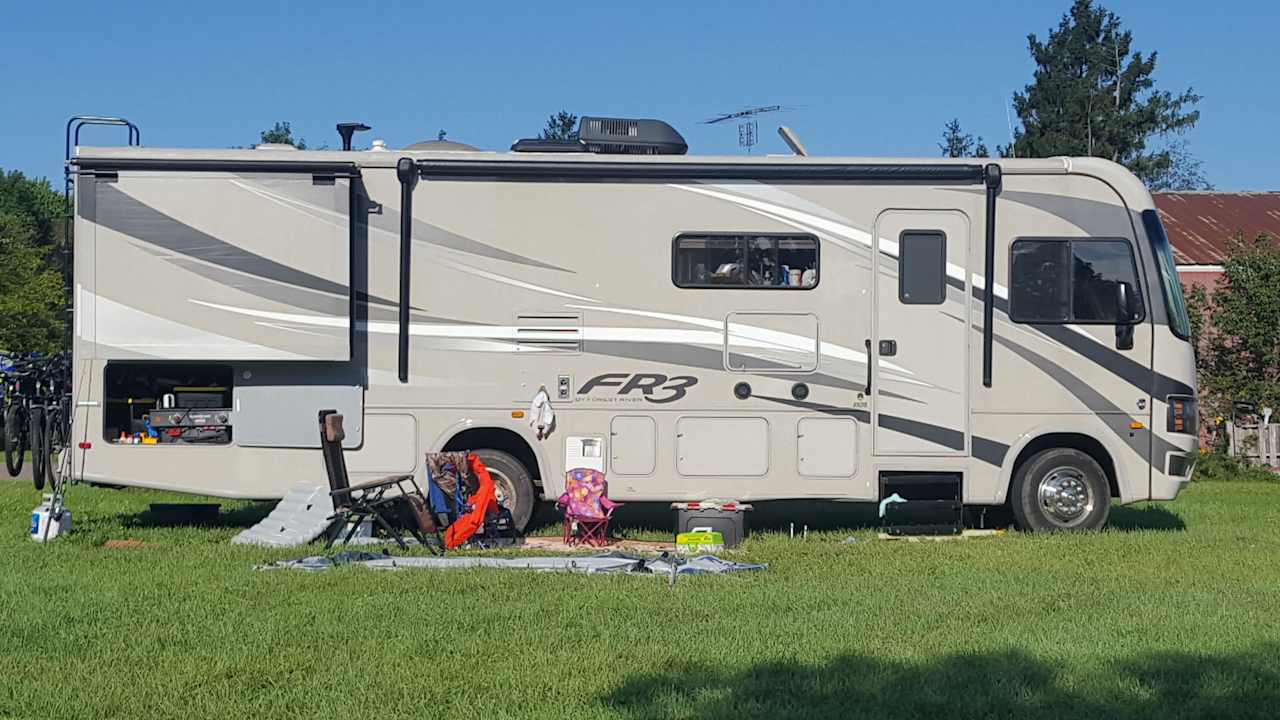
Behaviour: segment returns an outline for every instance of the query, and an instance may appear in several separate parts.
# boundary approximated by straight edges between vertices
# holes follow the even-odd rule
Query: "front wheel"
[[[20,413],[20,406],[11,403],[4,411],[4,448],[6,468],[11,477],[17,477],[20,473],[23,466],[27,440],[25,423]]]
[[[485,466],[494,482],[496,494],[499,500],[511,513],[516,529],[522,532],[527,525],[533,513],[536,498],[530,473],[517,459],[508,453],[493,449],[478,449],[473,451]]]
[[[33,481],[36,490],[43,490],[45,485],[46,469],[49,460],[45,432],[45,408],[38,406],[33,406],[29,412],[29,430],[31,453],[31,466]]]
[[[1086,453],[1072,448],[1053,448],[1039,452],[1024,463],[1016,474],[1011,494],[1011,504],[1018,528],[1025,531],[1042,532],[1098,530],[1106,526],[1110,508],[1110,489],[1105,473],[1096,461]]]

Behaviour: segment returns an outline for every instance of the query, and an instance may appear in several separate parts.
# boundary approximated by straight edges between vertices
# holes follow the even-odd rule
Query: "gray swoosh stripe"
[[[161,248],[215,265],[283,283],[343,297],[349,294],[348,286],[291,267],[249,251],[196,229],[132,197],[110,184],[100,182],[96,187],[100,197],[94,222],[104,227]],[[370,296],[370,300],[387,305],[397,304],[385,299]]]
[[[880,414],[880,426],[942,445],[959,449],[963,447],[963,433],[956,430],[898,417]],[[853,417],[863,422],[870,422],[870,413],[865,410],[845,408],[818,403],[779,397],[756,395],[757,398],[802,409],[810,410],[830,415]],[[974,435],[972,438],[973,448],[972,456],[985,462],[999,467],[1008,451],[1008,445]]]
[[[1190,387],[1170,377],[1156,373],[1150,368],[1114,350],[1080,336],[1063,325],[1018,324],[1046,336],[1116,375],[1136,388],[1155,397],[1163,397],[1168,394],[1193,394]],[[1006,299],[996,297],[994,307],[1008,319],[1008,303]],[[972,294],[975,299],[983,302],[985,293],[981,288],[975,287]],[[997,333],[996,338],[1002,339]]]
[[[1121,415],[1127,418],[1125,423],[1106,423],[1115,434],[1129,446],[1127,420],[1131,416],[1104,396],[1080,381],[1063,368],[1057,365],[1035,352],[997,336],[996,340],[1027,361],[1035,365],[1101,417],[1105,414]],[[1148,432],[1152,447],[1137,450],[1149,463],[1153,449],[1159,458],[1164,458],[1166,453],[1172,451],[1181,452],[1181,449],[1174,446],[1152,432]]]
[[[452,232],[415,218],[413,222],[414,240],[449,248],[462,252],[529,266],[572,273],[574,271],[503,250]],[[308,199],[295,193],[296,185],[286,182],[271,182],[271,179],[248,175],[238,175],[243,182],[257,185],[270,192],[304,202]],[[381,213],[369,216],[370,227],[398,237],[400,229],[400,212],[386,207]]]
[[[576,274],[574,271],[504,250],[452,232],[415,218],[413,222],[414,241],[440,246],[465,253],[532,267]],[[400,213],[387,207],[380,215],[370,215],[370,225],[376,229],[399,237]]]
[[[941,446],[956,450],[962,450],[964,446],[964,433],[961,431],[905,418],[879,413],[878,418],[879,427],[905,434]]]
[[[725,372],[723,350],[715,350],[692,345],[618,341],[588,340],[583,345],[584,352],[615,357],[675,364],[684,366]],[[863,386],[841,378],[821,373],[801,374],[781,374],[762,371],[744,374],[803,382],[819,386],[860,390]],[[780,363],[772,363],[754,357],[748,358],[735,354],[730,354],[731,360],[749,360],[753,362],[770,364],[779,369],[785,369],[789,367]]]

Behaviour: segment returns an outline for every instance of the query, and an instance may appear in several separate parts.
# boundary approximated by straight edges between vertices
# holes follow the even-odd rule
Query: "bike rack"
[[[123,127],[127,129],[127,146],[140,147],[140,131],[137,125],[122,117],[79,115],[71,118],[66,122],[64,148],[64,198],[66,205],[62,251],[65,310],[69,319],[74,311],[74,279],[73,236],[75,212],[72,192],[76,176],[72,169],[72,152],[80,143],[80,134],[83,128],[90,125]],[[71,454],[69,446],[59,457],[59,468],[55,475],[53,496],[51,504],[54,511],[61,512],[66,485],[72,474],[70,463]],[[74,340],[74,322],[68,322],[68,338],[67,349],[71,350]],[[64,421],[70,425],[74,408],[70,408]],[[69,432],[67,439],[69,445],[73,441]]]

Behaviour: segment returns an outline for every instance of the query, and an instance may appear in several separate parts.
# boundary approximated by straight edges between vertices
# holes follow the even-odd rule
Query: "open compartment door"
[[[338,172],[317,172],[300,165],[296,170],[235,172],[206,170],[96,169],[92,175],[92,202],[80,206],[90,209],[93,226],[93,338],[96,357],[109,359],[272,360],[346,361],[351,357],[351,175]]]

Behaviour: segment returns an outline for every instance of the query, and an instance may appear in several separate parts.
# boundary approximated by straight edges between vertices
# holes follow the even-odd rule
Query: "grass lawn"
[[[1280,484],[1201,483],[1174,503],[1117,509],[1111,531],[1092,535],[1023,536],[917,543],[876,541],[871,531],[838,529],[838,509],[796,519],[826,529],[792,541],[782,532],[756,533],[737,556],[771,564],[768,571],[747,576],[684,578],[673,588],[652,577],[545,574],[492,570],[378,572],[350,567],[319,573],[251,571],[253,564],[307,553],[231,546],[227,539],[266,510],[244,503],[224,503],[221,527],[197,529],[151,526],[145,511],[149,502],[186,499],[161,493],[72,488],[76,533],[43,547],[25,538],[28,514],[39,497],[27,483],[0,483],[0,487],[0,717],[186,718],[193,717],[691,718],[996,717],[1277,717],[1280,700]],[[103,541],[128,538],[146,542],[143,549],[106,550]]]

